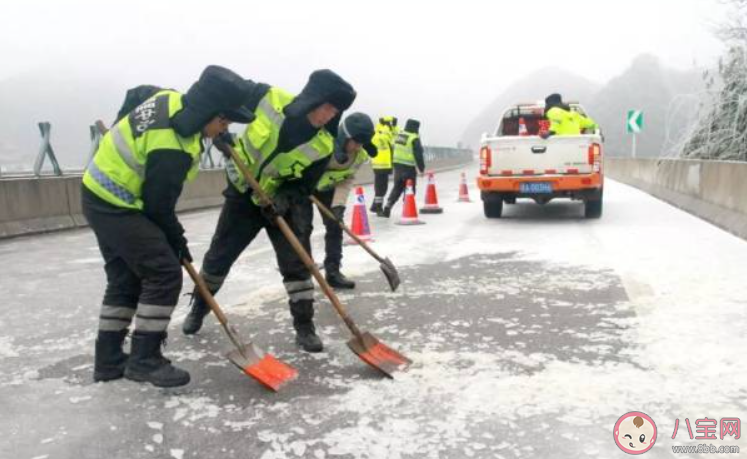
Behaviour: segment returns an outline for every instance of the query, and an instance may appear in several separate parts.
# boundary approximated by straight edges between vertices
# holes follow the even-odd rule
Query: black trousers
[[[324,265],[327,272],[339,271],[342,259],[343,231],[337,221],[330,219],[320,211],[325,229],[325,256]],[[319,199],[327,208],[331,209],[335,191],[334,188],[328,191],[317,192],[316,195]],[[338,213],[339,219],[344,219],[345,206]]]
[[[393,187],[387,201],[387,207],[393,207],[405,190],[407,181],[412,179],[413,183],[413,191],[416,191],[417,179],[417,171],[415,167],[411,166],[398,165],[394,166],[394,174]]]
[[[147,332],[161,332],[167,329],[173,310],[177,303],[182,286],[182,275],[181,266],[163,231],[143,214],[138,211],[113,213],[98,210],[84,198],[81,209],[96,236],[101,253],[104,259],[107,284],[102,304],[99,325],[99,331],[118,331],[127,329],[136,315],[136,330]]]
[[[392,171],[391,169],[374,169],[374,193],[375,191],[374,203],[383,203],[385,197],[388,191],[389,177]]]
[[[280,230],[265,218],[259,206],[255,205],[247,195],[232,197],[226,197],[211,244],[203,260],[202,273],[210,290],[214,293],[220,289],[232,266],[240,255],[250,244],[262,229],[266,231],[275,251],[277,262],[295,319],[297,310],[309,320],[313,315],[313,286],[310,273]],[[292,203],[284,218],[307,251],[311,253],[310,238],[313,213],[310,200],[305,199]],[[299,307],[302,302],[303,308]]]

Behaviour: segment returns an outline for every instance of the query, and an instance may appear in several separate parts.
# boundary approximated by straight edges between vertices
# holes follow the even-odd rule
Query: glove
[[[347,163],[348,159],[348,155],[344,149],[336,149],[334,153],[334,158],[336,162],[340,164],[344,164]]]
[[[191,263],[193,259],[188,247],[187,239],[182,235],[179,240],[174,244],[173,249],[177,257],[180,261],[185,260]]]
[[[261,208],[262,213],[269,222],[274,222],[277,217],[281,217],[285,215],[290,207],[291,203],[291,196],[285,193],[278,193],[273,198],[272,203]]]
[[[189,250],[187,245],[186,244],[181,247],[177,257],[181,260],[185,260],[191,263],[193,262],[193,258]]]
[[[342,221],[343,221],[344,217],[345,210],[346,210],[345,206],[341,205],[337,206],[335,206],[331,208],[332,213],[334,214],[337,220]]]
[[[230,145],[231,146],[235,146],[234,136],[230,132],[226,131],[220,134],[214,138],[213,142],[218,148],[222,144]]]
[[[220,134],[213,139],[213,145],[222,153],[228,158],[230,158],[230,154],[227,146],[235,147],[234,137],[231,133],[226,131]]]
[[[539,135],[541,138],[545,140],[549,138],[552,134],[550,131],[541,131]]]
[[[262,214],[269,222],[274,223],[275,219],[280,216],[281,216],[273,204],[270,204],[265,206],[261,208],[261,212]]]

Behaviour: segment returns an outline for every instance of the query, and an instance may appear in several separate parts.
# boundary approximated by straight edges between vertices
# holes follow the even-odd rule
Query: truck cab
[[[549,129],[549,122],[544,115],[545,109],[543,102],[512,106],[504,112],[493,135],[484,134],[480,143],[480,171],[477,181],[483,203],[485,216],[489,218],[501,218],[504,204],[515,204],[517,199],[528,198],[541,205],[558,198],[564,198],[583,201],[585,206],[584,214],[586,218],[598,218],[602,216],[603,202],[603,139],[598,128],[592,132],[583,132],[579,135],[554,135],[546,139],[540,138],[540,131]],[[577,102],[568,104],[573,111],[586,115],[584,110]]]

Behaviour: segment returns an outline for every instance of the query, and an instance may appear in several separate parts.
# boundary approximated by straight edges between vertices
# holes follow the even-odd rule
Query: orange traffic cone
[[[413,182],[411,179],[407,181],[404,199],[403,211],[400,220],[395,223],[402,225],[415,225],[424,224],[425,222],[418,220],[418,214],[413,187]]]
[[[425,205],[420,210],[421,213],[426,214],[438,214],[443,212],[443,209],[439,206],[438,201],[436,188],[435,184],[434,175],[431,171],[428,174],[428,180],[426,193],[425,200]]]
[[[370,229],[365,202],[364,191],[362,187],[356,187],[356,198],[353,211],[351,227],[351,231],[362,240],[368,242],[373,240]],[[357,242],[351,238],[346,241],[346,244],[357,244]]]
[[[471,202],[467,185],[465,173],[461,173],[461,180],[460,184],[458,202]]]
[[[528,136],[529,134],[524,117],[520,117],[518,123],[518,135],[521,136]]]

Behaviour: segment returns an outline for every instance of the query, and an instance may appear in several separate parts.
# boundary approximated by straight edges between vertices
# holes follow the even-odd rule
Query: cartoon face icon
[[[646,414],[639,412],[629,412],[619,418],[614,428],[613,433],[616,444],[623,451],[632,455],[636,455],[644,453],[652,448],[656,439],[657,431],[654,421]]]

